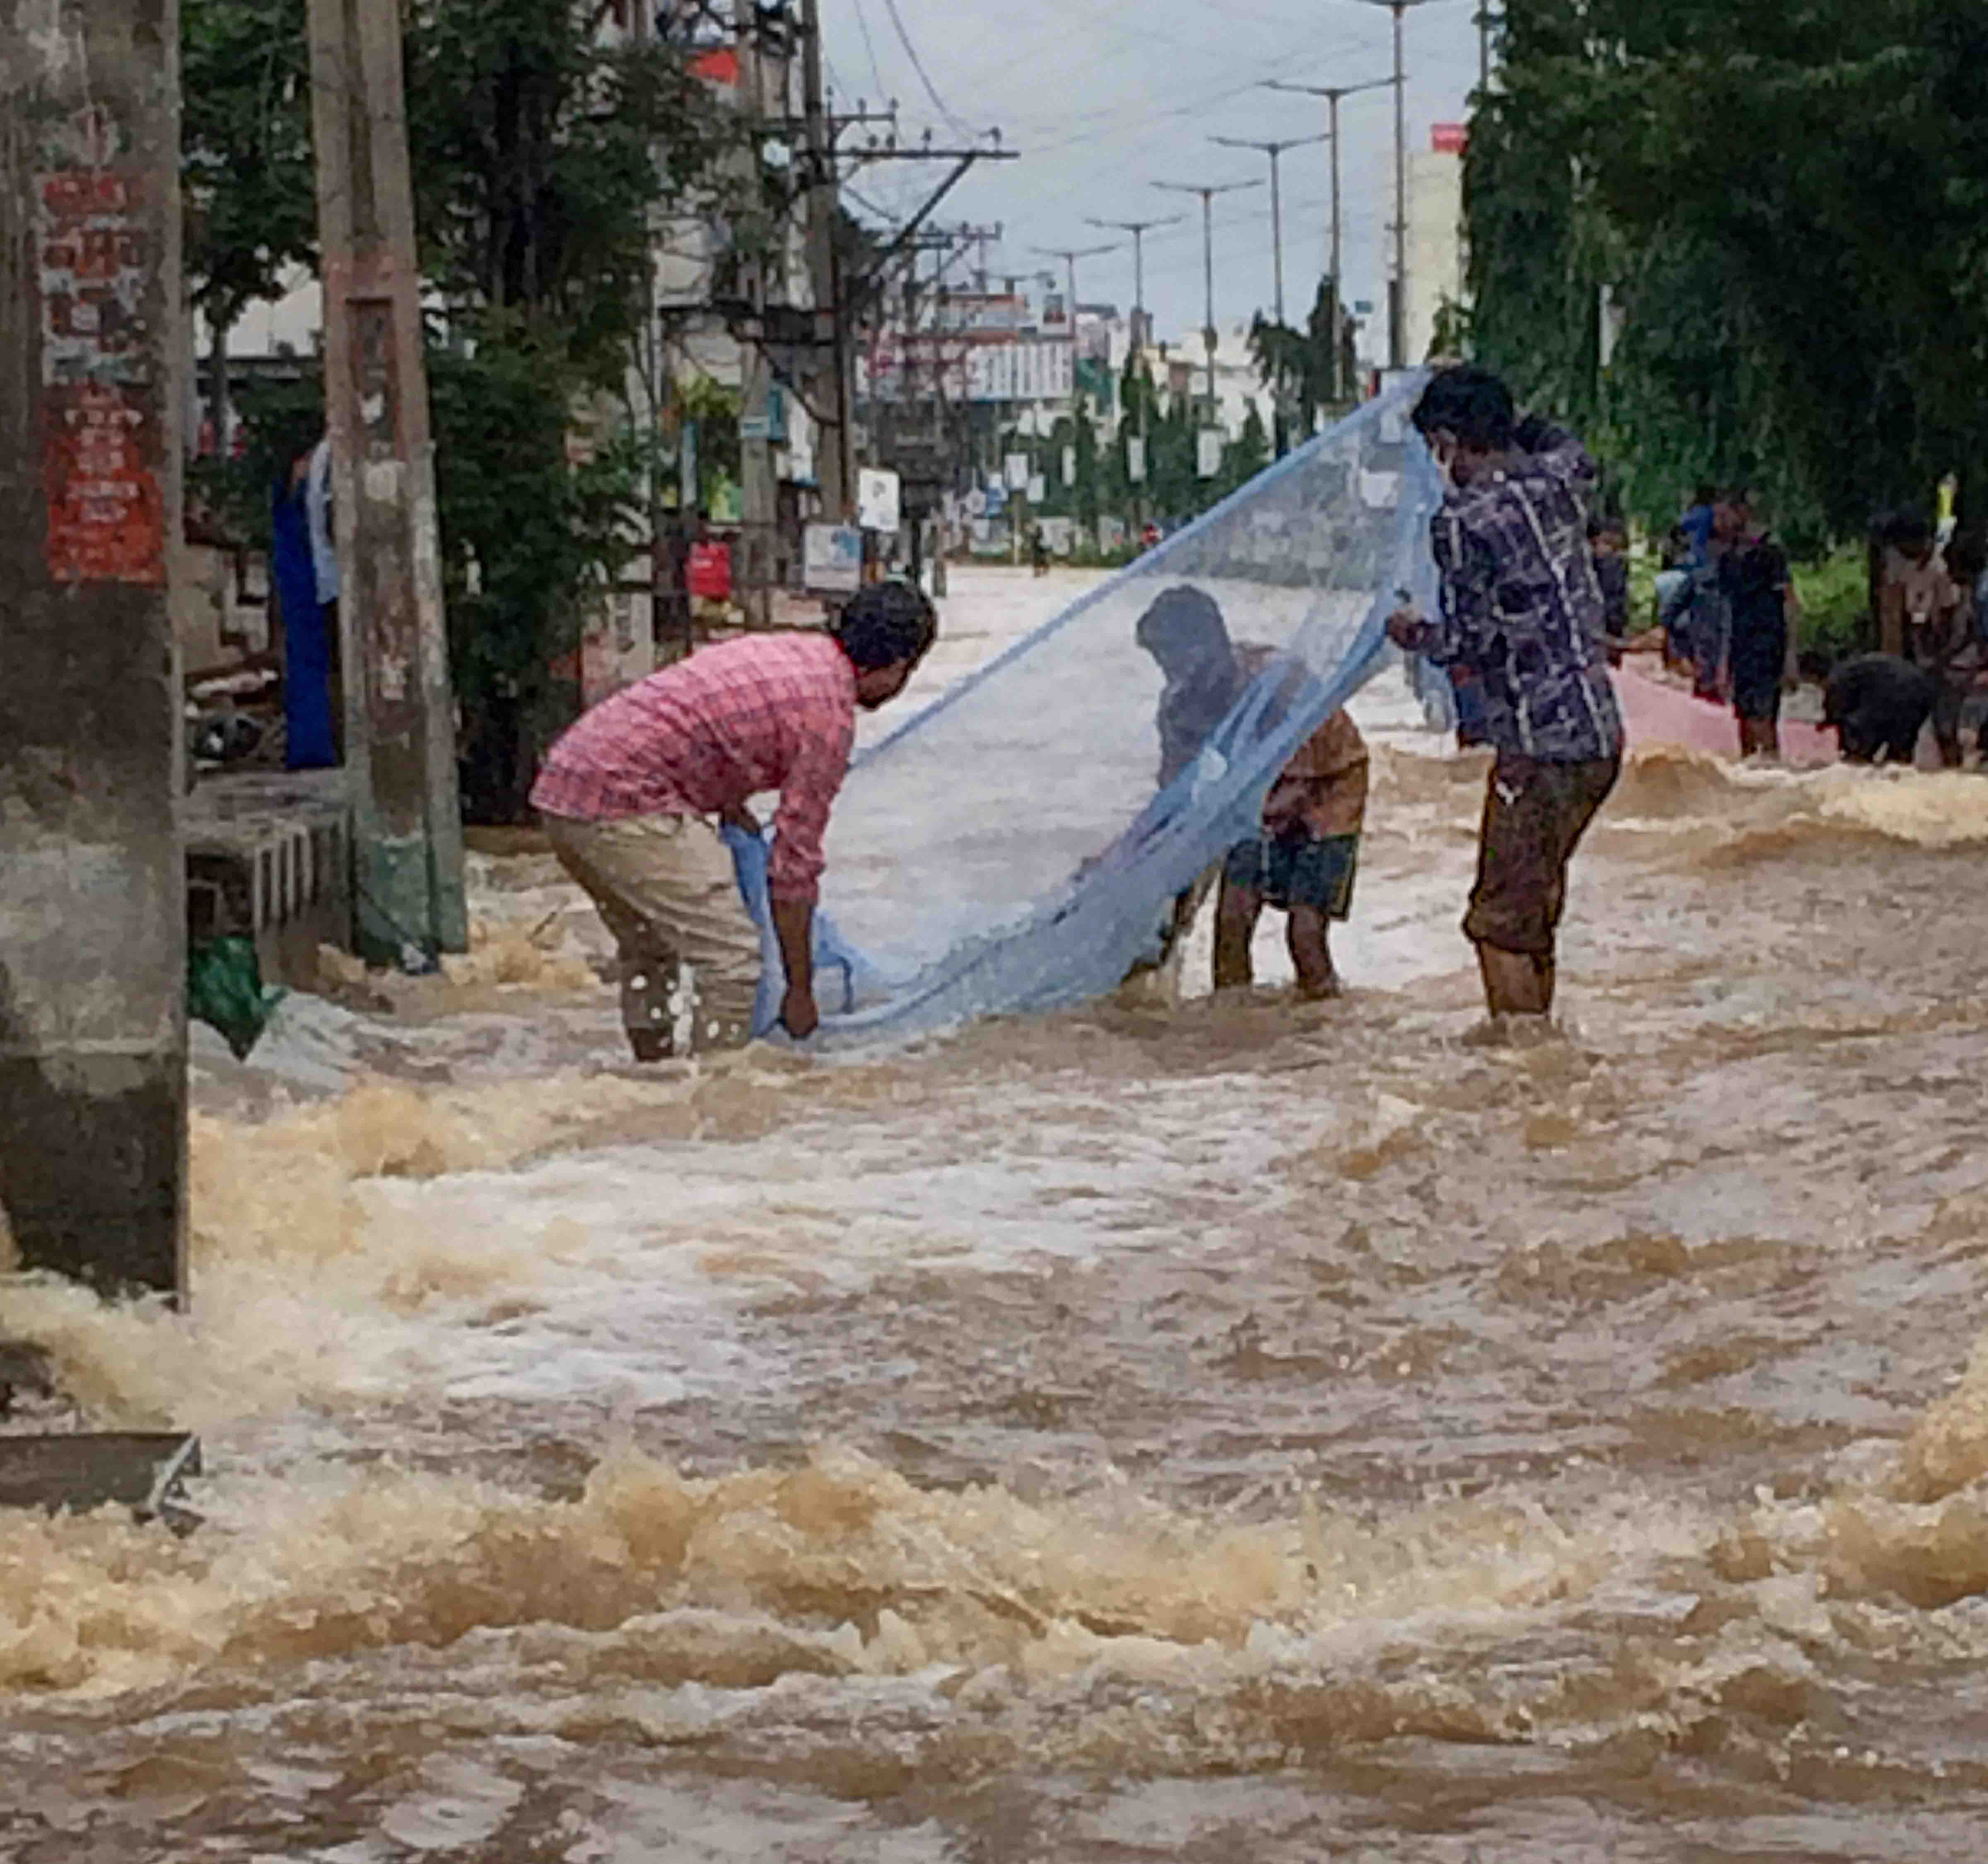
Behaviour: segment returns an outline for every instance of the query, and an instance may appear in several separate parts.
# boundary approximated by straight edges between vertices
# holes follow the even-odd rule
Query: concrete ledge
[[[238,935],[255,941],[265,981],[308,990],[317,985],[316,952],[320,943],[350,950],[352,944],[350,814],[343,770],[296,773],[240,772],[205,776],[180,805],[180,820],[186,858],[189,936],[195,939]]]

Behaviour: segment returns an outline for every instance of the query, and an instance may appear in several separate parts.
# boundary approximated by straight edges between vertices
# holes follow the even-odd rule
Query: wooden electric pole
[[[401,15],[397,0],[308,0],[325,320],[324,370],[341,592],[347,739],[360,949],[368,956],[404,961],[467,949],[468,934],[452,704],[442,596],[438,526],[405,116]]]
[[[167,583],[181,524],[182,341],[176,0],[42,0],[0,10],[0,243],[8,259],[0,291],[0,1204],[22,1264],[120,1288],[184,1294],[185,885],[173,800],[181,787],[179,702]]]

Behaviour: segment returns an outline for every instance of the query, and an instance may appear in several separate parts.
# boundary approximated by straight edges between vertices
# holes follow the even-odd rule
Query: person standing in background
[[[1943,551],[1943,567],[1952,591],[1952,600],[1939,624],[1925,630],[1921,638],[1923,655],[1915,658],[1936,682],[1931,721],[1944,766],[1959,769],[1964,761],[1960,733],[1963,714],[1984,665],[1980,604],[1988,590],[1988,548],[1979,532],[1955,531]]]
[[[1621,665],[1624,642],[1629,631],[1630,590],[1627,535],[1620,520],[1594,519],[1587,526],[1589,543],[1604,600],[1604,628],[1611,666]]]
[[[1689,628],[1693,580],[1688,564],[1689,546],[1681,530],[1674,528],[1665,544],[1662,567],[1655,578],[1655,624],[1662,631],[1663,661],[1665,671],[1679,675],[1689,669]]]
[[[1718,578],[1730,624],[1729,657],[1732,704],[1738,722],[1741,756],[1780,757],[1779,722],[1782,694],[1797,678],[1799,607],[1787,560],[1778,543],[1756,523],[1748,491],[1735,488],[1719,506]]]
[[[346,721],[340,604],[343,585],[337,551],[332,473],[332,448],[327,433],[321,437],[310,453],[306,480],[306,502],[316,596],[323,632],[335,762],[342,762]]]
[[[1711,567],[1712,543],[1716,527],[1716,493],[1709,482],[1702,482],[1696,488],[1692,501],[1679,519],[1676,529],[1687,547],[1686,567],[1696,570],[1708,570]]]
[[[339,685],[336,599],[327,606],[319,598],[322,584],[316,551],[310,489],[315,462],[323,447],[294,454],[272,487],[271,570],[281,629],[286,768],[299,770],[336,767],[342,759],[342,693]]]
[[[1887,526],[1880,577],[1878,614],[1881,651],[1924,665],[1929,639],[1942,634],[1959,598],[1937,553],[1932,527],[1922,514],[1903,514]]]

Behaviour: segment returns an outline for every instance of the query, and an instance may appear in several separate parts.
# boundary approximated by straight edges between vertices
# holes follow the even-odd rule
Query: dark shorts
[[[1232,886],[1263,895],[1272,906],[1286,912],[1295,906],[1314,908],[1337,921],[1349,917],[1357,874],[1359,835],[1351,834],[1320,838],[1258,837],[1235,845],[1224,861],[1224,877]]]
[[[1735,715],[1742,721],[1756,723],[1778,722],[1782,700],[1782,676],[1778,668],[1770,674],[1743,670],[1736,666],[1732,676],[1732,702]]]
[[[1741,720],[1763,723],[1779,719],[1787,651],[1785,625],[1770,629],[1756,628],[1735,639],[1729,659],[1731,696],[1734,712]]]
[[[1615,784],[1621,766],[1618,758],[1554,764],[1501,758],[1490,775],[1481,831],[1478,875],[1463,927],[1473,942],[1530,956],[1550,958],[1564,908],[1568,864],[1589,824]]]

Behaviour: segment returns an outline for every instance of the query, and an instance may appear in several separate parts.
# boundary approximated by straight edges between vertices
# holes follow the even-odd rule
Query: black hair
[[[1956,531],[1949,541],[1944,553],[1949,575],[1963,585],[1971,586],[1988,568],[1988,536],[1972,527]]]
[[[1165,591],[1151,604],[1135,627],[1137,643],[1165,667],[1192,665],[1229,655],[1232,648],[1221,611],[1212,597],[1192,585],[1181,584]]]
[[[1895,548],[1903,550],[1932,543],[1934,531],[1929,520],[1922,512],[1905,510],[1894,513],[1883,523],[1882,534],[1885,541]]]
[[[1425,390],[1412,415],[1414,425],[1426,438],[1442,431],[1453,435],[1459,444],[1476,451],[1500,452],[1512,445],[1516,421],[1515,405],[1510,389],[1498,376],[1472,365],[1461,365],[1439,370]]]
[[[846,604],[830,630],[859,674],[921,659],[937,638],[937,612],[921,590],[899,580],[864,586]]]
[[[1827,651],[1818,649],[1802,651],[1797,656],[1797,669],[1803,678],[1824,684],[1831,675],[1834,665],[1834,657]]]
[[[1717,495],[1714,486],[1709,481],[1700,481],[1696,485],[1692,496],[1693,507],[1709,506],[1716,502]]]

